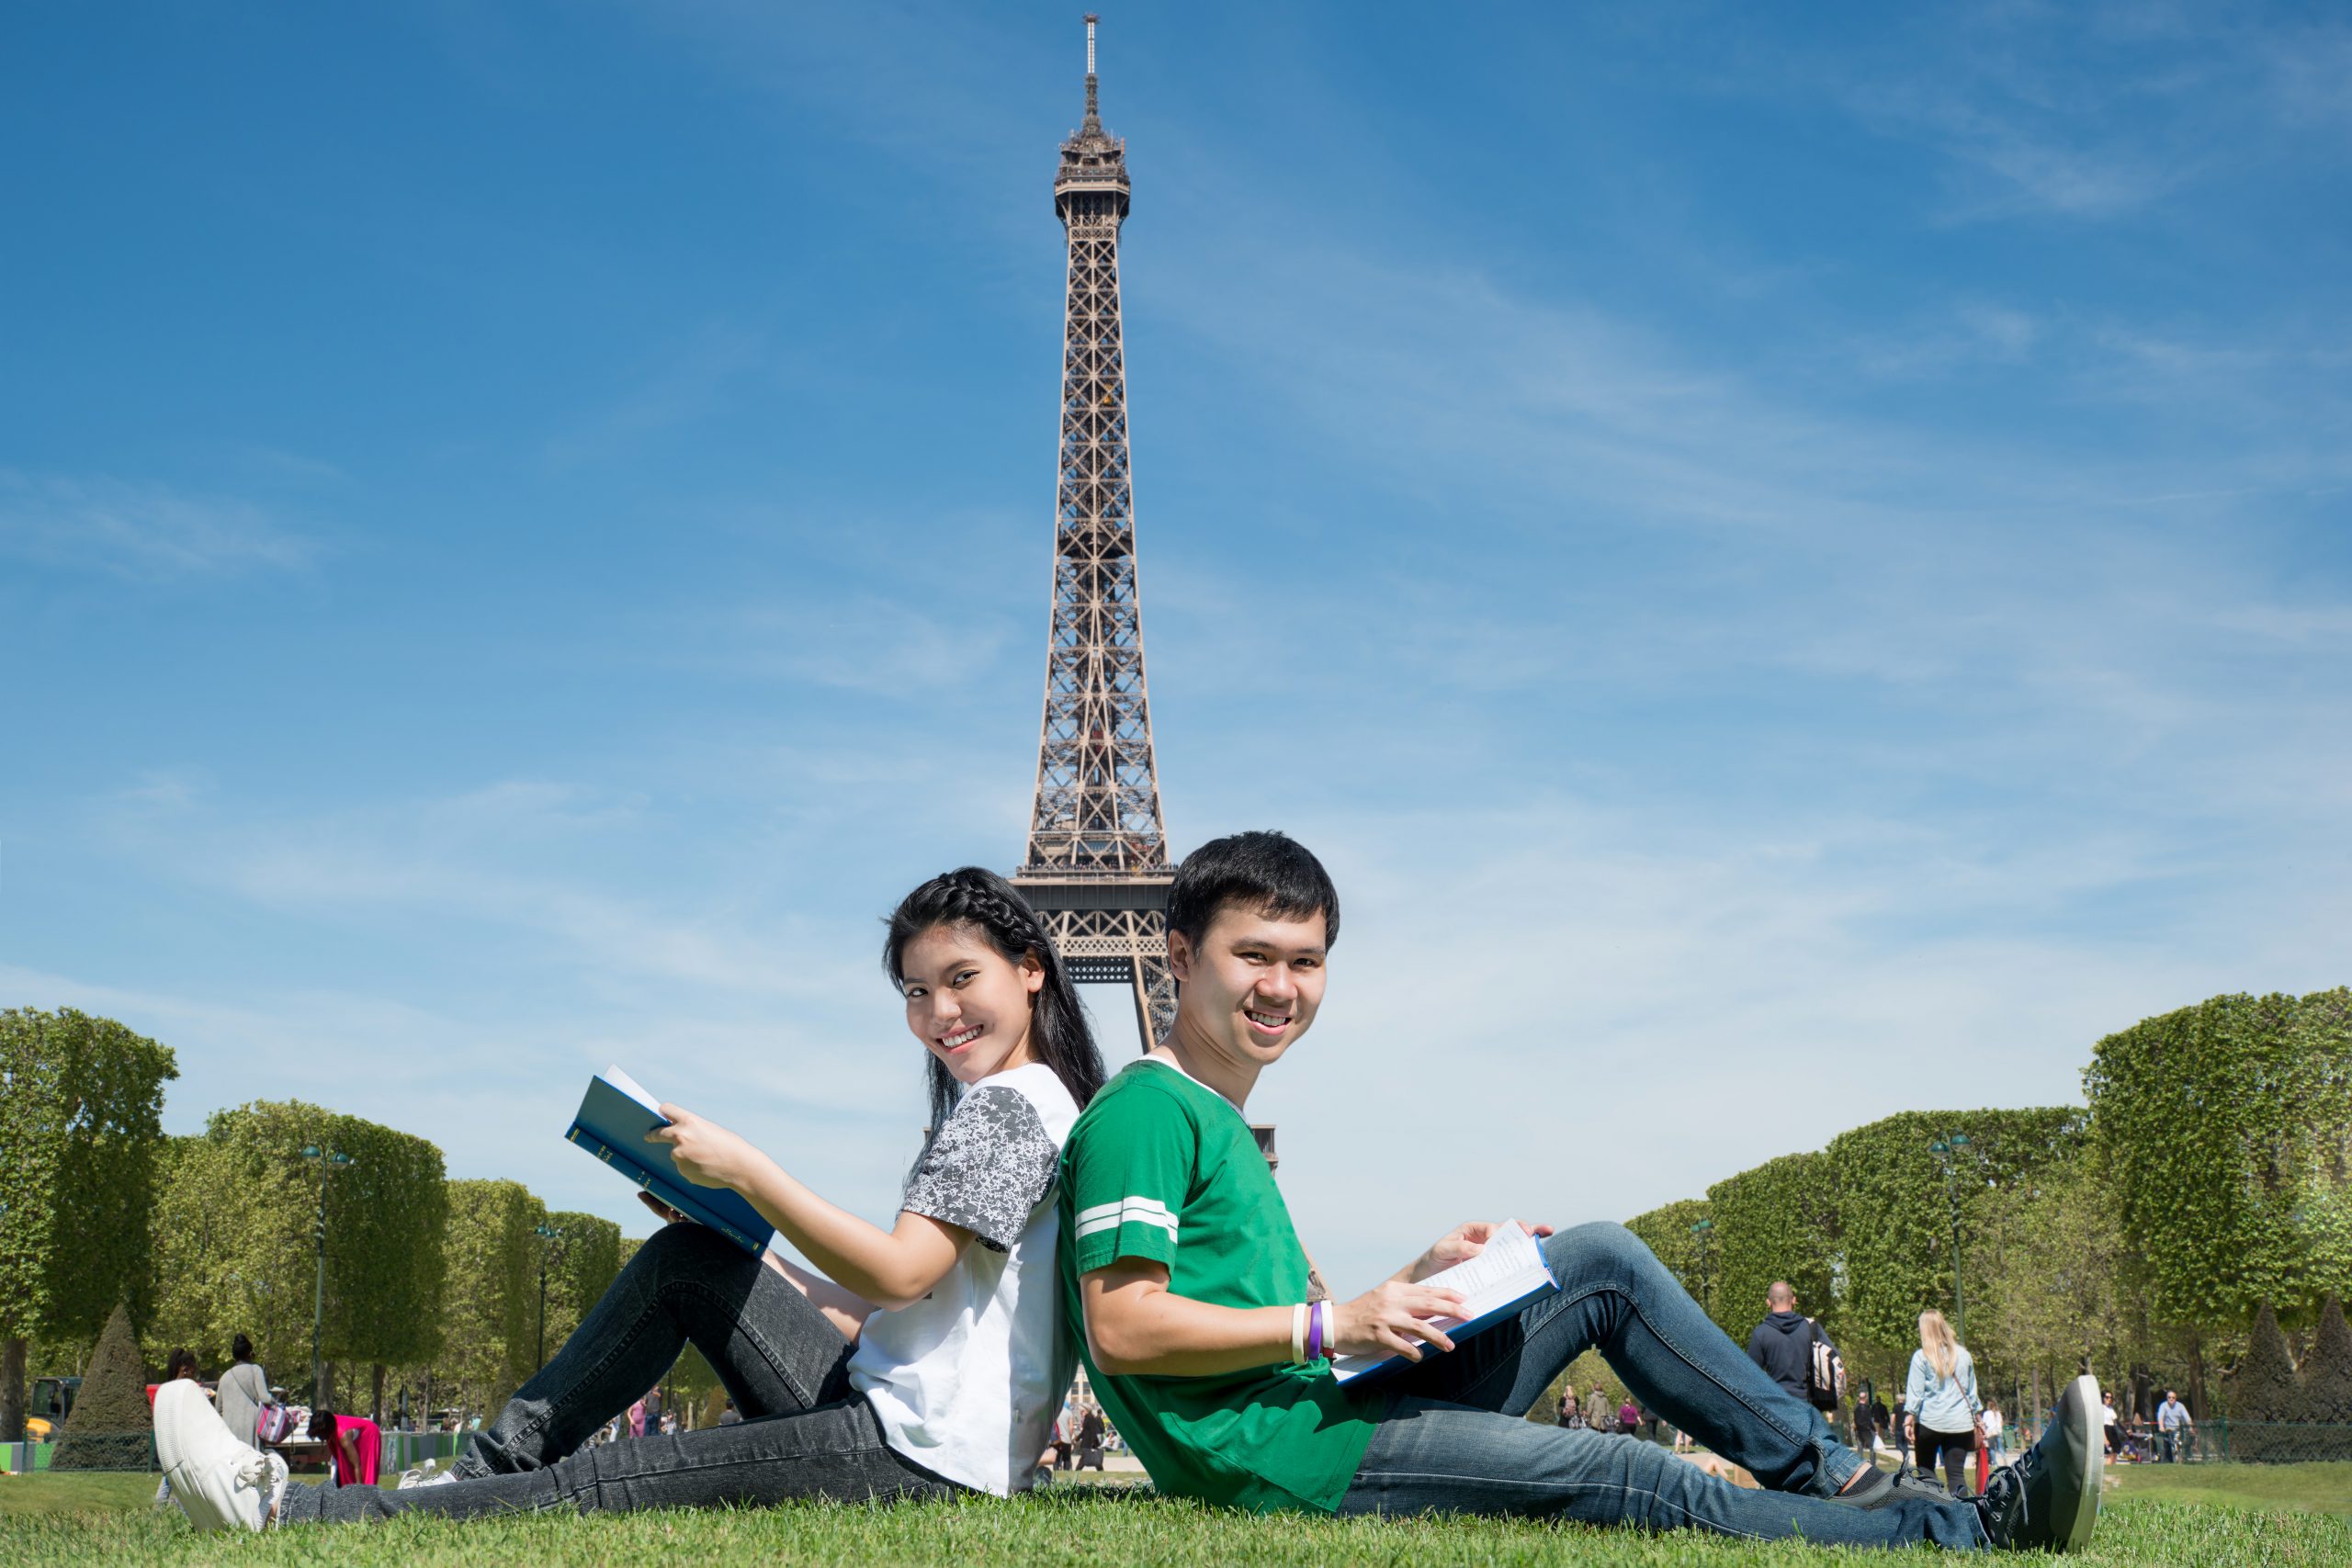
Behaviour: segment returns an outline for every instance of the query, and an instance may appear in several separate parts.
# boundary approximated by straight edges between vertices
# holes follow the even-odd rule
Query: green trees
[[[1706,1195],[1714,1250],[1713,1317],[1741,1344],[1766,1313],[1766,1293],[1773,1281],[1785,1279],[1796,1292],[1801,1310],[1810,1316],[1835,1313],[1833,1283],[1838,1196],[1834,1169],[1820,1153],[1784,1156],[1713,1184]]]
[[[548,1213],[545,1223],[562,1235],[550,1262],[547,1304],[546,1343],[550,1352],[566,1339],[618,1274],[621,1264],[621,1233],[617,1224],[582,1212]]]
[[[2233,1327],[2267,1302],[2293,1321],[2309,1322],[2326,1294],[2352,1292],[2352,1200],[2346,1160],[2352,1148],[2352,990],[2337,989],[2305,997],[2226,995],[2139,1023],[2099,1041],[2085,1079],[2098,1150],[2112,1181],[2125,1228],[2143,1253],[2154,1311],[2165,1320],[2211,1329]]]
[[[2116,1217],[2113,1202],[2091,1161],[2078,1157],[2043,1168],[2033,1179],[1988,1190],[1975,1203],[1967,1233],[1971,1344],[1984,1360],[2031,1381],[2037,1389],[2052,1389],[2087,1366],[2110,1369],[2132,1360],[2143,1330],[2133,1284],[2135,1260]]]
[[[1694,1300],[1709,1308],[1716,1263],[1706,1200],[1679,1200],[1634,1217],[1624,1223],[1676,1276]],[[1706,1231],[1695,1230],[1703,1221],[1709,1224]]]
[[[477,1408],[495,1408],[534,1371],[538,1246],[535,1230],[548,1217],[543,1203],[518,1183],[505,1180],[460,1180],[447,1183],[448,1207],[444,1248],[443,1348],[435,1369],[458,1384],[468,1403]]]
[[[39,1333],[85,1340],[96,1333],[117,1303],[127,1301],[134,1317],[147,1308],[150,1284],[146,1246],[164,1083],[178,1076],[171,1051],[118,1023],[69,1010],[50,1013],[28,1010],[0,1010],[0,1441],[22,1438],[27,1339]]]
[[[1923,1307],[1954,1305],[1955,1261],[1951,1244],[1953,1200],[1962,1205],[1962,1249],[1988,1195],[2011,1190],[2072,1157],[2083,1143],[2083,1112],[2067,1108],[1903,1112],[1841,1134],[1829,1143],[1826,1158],[1836,1172],[1836,1194],[1847,1280],[1839,1329],[1851,1337],[1891,1350],[1911,1347]],[[1951,1145],[1954,1178],[1950,1189],[1930,1145],[1966,1137],[1966,1145]],[[1963,1291],[1968,1272],[1964,1257],[1960,1263]]]
[[[316,1301],[317,1239],[314,1228],[324,1182],[327,1270],[322,1353],[328,1360],[368,1363],[382,1366],[428,1359],[438,1345],[447,1199],[441,1151],[424,1139],[305,1102],[256,1102],[214,1114],[203,1137],[171,1140],[164,1162],[169,1175],[152,1225],[158,1308],[151,1338],[188,1344],[209,1362],[224,1360],[231,1335],[243,1330],[253,1337],[264,1364],[289,1383],[309,1365]],[[329,1175],[301,1153],[307,1147],[340,1152],[352,1160]]]

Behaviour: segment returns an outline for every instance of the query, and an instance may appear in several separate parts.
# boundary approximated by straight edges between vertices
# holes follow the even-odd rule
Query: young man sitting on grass
[[[2076,1380],[2041,1442],[1976,1500],[1957,1500],[1915,1472],[1883,1473],[1834,1439],[1819,1413],[1779,1386],[1711,1322],[1639,1240],[1613,1223],[1537,1233],[1558,1289],[1457,1348],[1432,1322],[1461,1303],[1421,1280],[1481,1249],[1493,1224],[1462,1224],[1390,1279],[1351,1302],[1331,1303],[1321,1290],[1241,1110],[1257,1078],[1307,1032],[1322,998],[1340,907],[1328,874],[1306,849],[1279,833],[1249,832],[1206,844],[1183,862],[1170,893],[1169,955],[1182,989],[1171,1034],[1099,1092],[1063,1150],[1058,1275],[1098,1395],[1162,1491],[1255,1509],[1352,1514],[1464,1513],[1525,1516],[1840,1544],[2081,1548],[2091,1534],[2099,1485],[2095,1379]],[[1649,1443],[1521,1419],[1562,1370],[1587,1348],[1600,1348],[1642,1404],[1757,1477],[1766,1491],[1740,1489]],[[1392,1352],[1416,1364],[1395,1375],[1342,1387],[1330,1373],[1329,1354]]]

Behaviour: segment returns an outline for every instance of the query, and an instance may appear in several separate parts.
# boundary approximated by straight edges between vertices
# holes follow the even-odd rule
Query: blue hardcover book
[[[697,1186],[680,1175],[668,1144],[648,1142],[645,1134],[670,1123],[659,1113],[657,1100],[616,1066],[593,1078],[566,1136],[679,1213],[722,1234],[756,1256],[763,1251],[775,1231],[741,1194],[729,1189]]]
[[[1455,1291],[1464,1298],[1464,1316],[1438,1318],[1433,1323],[1459,1346],[1463,1341],[1515,1315],[1530,1302],[1558,1289],[1534,1236],[1515,1220],[1502,1224],[1478,1255],[1423,1280],[1422,1284]],[[1415,1364],[1399,1354],[1336,1356],[1332,1360],[1333,1375],[1342,1383],[1390,1374]],[[1424,1348],[1424,1358],[1442,1353]]]

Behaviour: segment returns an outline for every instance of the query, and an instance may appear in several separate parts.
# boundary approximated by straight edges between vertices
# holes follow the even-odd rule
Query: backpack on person
[[[1823,1333],[1816,1319],[1807,1318],[1812,1337],[1806,1366],[1806,1399],[1815,1408],[1826,1412],[1835,1412],[1843,1404],[1847,1385],[1847,1374],[1841,1355]]]

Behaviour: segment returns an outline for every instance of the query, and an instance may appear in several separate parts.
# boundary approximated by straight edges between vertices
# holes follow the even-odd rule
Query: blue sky
[[[1620,1218],[1897,1108],[2068,1101],[2099,1034],[2216,991],[2317,988],[2352,976],[2352,27],[2334,6],[1235,6],[1154,4],[1105,13],[1102,104],[1135,172],[1125,279],[1146,627],[1169,827],[1180,850],[1238,827],[1284,826],[1326,855],[1347,904],[1324,1021],[1252,1104],[1280,1124],[1291,1203],[1337,1284],[1363,1284],[1457,1217]],[[19,9],[0,58],[0,1002],[107,1011],[176,1047],[170,1128],[254,1097],[313,1099],[435,1138],[455,1175],[518,1177],[556,1205],[636,1213],[560,1135],[586,1074],[608,1061],[741,1127],[825,1192],[884,1216],[921,1124],[918,1057],[876,964],[877,916],[935,869],[1019,857],[1043,674],[1060,292],[1052,153],[1080,111],[1075,7],[603,4]],[[1133,1049],[1117,998],[1097,1010],[1114,1059]]]

